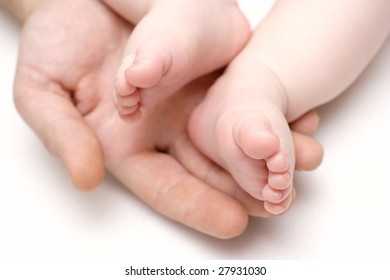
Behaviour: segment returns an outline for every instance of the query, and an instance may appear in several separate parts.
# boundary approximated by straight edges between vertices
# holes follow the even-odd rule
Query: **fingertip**
[[[86,125],[83,129],[81,126],[79,131],[75,130],[73,132],[78,132],[76,137],[65,137],[60,140],[58,154],[63,161],[68,171],[74,185],[81,191],[86,192],[94,190],[103,181],[105,173],[104,158],[103,151],[99,141],[93,132]]]
[[[311,171],[319,167],[321,164],[323,160],[324,156],[324,150],[323,146],[319,143],[318,142],[314,142],[313,147],[314,152],[310,155],[308,155],[308,159],[306,160],[311,164],[307,164],[307,168],[306,169],[307,171]]]
[[[312,138],[306,135],[295,132],[292,132],[293,137],[295,146],[296,162],[295,166],[296,170],[305,170],[310,171],[316,169],[322,162],[324,155],[324,150],[321,144]]]
[[[68,170],[72,182],[77,189],[83,192],[89,192],[94,190],[100,185],[104,178],[105,171],[104,167],[102,163],[98,161],[92,163],[87,160],[82,160],[81,158],[80,162],[75,163],[71,161],[65,164]]]
[[[244,207],[240,204],[234,202],[234,205],[230,205],[233,207],[229,207],[224,208],[224,213],[215,217],[219,222],[215,223],[216,227],[213,228],[213,231],[207,233],[217,238],[225,240],[234,238],[239,236],[243,234],[248,226],[249,218],[248,213]]]
[[[211,191],[210,197],[213,197],[214,205],[207,205],[207,207],[203,206],[203,209],[199,209],[199,211],[188,220],[189,224],[187,225],[199,231],[222,240],[231,239],[239,236],[247,229],[249,217],[248,212],[242,204],[233,199],[218,192]]]

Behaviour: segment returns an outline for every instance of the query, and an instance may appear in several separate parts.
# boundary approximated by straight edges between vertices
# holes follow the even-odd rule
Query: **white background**
[[[341,97],[320,109],[322,121],[320,129],[315,136],[324,146],[326,154],[322,166],[312,173],[296,173],[295,179],[298,192],[297,201],[288,213],[282,216],[266,220],[252,219],[247,231],[241,236],[232,240],[222,241],[201,234],[168,220],[152,211],[109,175],[98,190],[88,194],[80,193],[73,187],[61,162],[48,154],[36,137],[18,116],[12,101],[12,85],[16,62],[20,26],[1,9],[0,14],[0,211],[0,260],[41,259],[183,259],[363,259],[390,258],[389,224],[390,168],[390,43],[389,41],[360,79]],[[243,8],[253,21],[266,12],[272,1],[242,0]]]

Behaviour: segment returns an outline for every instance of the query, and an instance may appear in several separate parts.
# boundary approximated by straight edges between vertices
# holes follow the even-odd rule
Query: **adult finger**
[[[104,176],[104,168],[103,153],[98,140],[93,131],[84,121],[82,117],[71,101],[70,96],[59,84],[49,80],[43,75],[33,69],[25,68],[19,66],[16,75],[14,90],[14,98],[16,106],[18,110],[24,119],[44,143],[48,151],[62,159],[67,168],[74,183],[80,190],[87,191],[96,187],[102,180]]]
[[[214,189],[190,174],[172,157],[166,154],[154,152],[144,152],[128,158],[114,168],[109,168],[112,173],[141,199],[157,211],[169,218],[199,231],[218,238],[225,239],[234,237],[240,235],[247,228],[248,216],[246,209],[240,203],[228,196]]]
[[[312,170],[316,168],[321,164],[324,154],[323,148],[320,143],[313,138],[308,136],[315,132],[318,128],[320,119],[318,114],[316,110],[312,110],[307,113],[296,120],[289,125],[291,129],[294,142],[296,157],[296,163],[295,168],[298,170]]]
[[[256,199],[251,196],[240,187],[238,185],[230,174],[210,160],[198,151],[194,146],[187,135],[185,134],[175,138],[177,139],[175,141],[168,151],[172,156],[178,160],[181,165],[197,178],[207,184],[233,198],[245,206],[249,215],[259,217],[269,217],[272,215],[265,210],[263,202]]]
[[[304,134],[309,135],[313,134],[318,128],[320,120],[319,116],[316,110],[311,110],[290,124],[290,126],[291,130]]]
[[[315,140],[311,137],[304,134],[292,131],[293,138],[295,150],[295,159],[296,157],[295,168],[297,170],[313,170],[318,167],[321,163],[324,155],[323,147]]]

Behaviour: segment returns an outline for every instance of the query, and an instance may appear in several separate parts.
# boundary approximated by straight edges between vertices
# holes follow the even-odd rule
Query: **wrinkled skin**
[[[15,83],[15,103],[22,116],[44,143],[49,152],[62,159],[70,173],[74,183],[79,189],[87,191],[96,187],[103,180],[105,167],[126,186],[150,206],[169,218],[205,233],[220,238],[230,238],[241,234],[246,228],[249,215],[269,217],[261,201],[256,201],[241,190],[227,173],[200,154],[193,146],[186,132],[187,120],[192,110],[200,101],[219,73],[214,74],[192,83],[164,103],[148,111],[144,111],[142,120],[134,124],[127,124],[118,117],[111,95],[114,84],[115,73],[121,59],[124,46],[131,31],[131,26],[98,1],[91,0],[79,1],[74,0],[64,1],[54,0],[36,10],[24,26]],[[309,113],[294,124],[293,128],[302,133],[294,133],[298,169],[312,169],[319,165],[322,158],[321,146],[305,134],[313,133],[319,120],[315,113]]]

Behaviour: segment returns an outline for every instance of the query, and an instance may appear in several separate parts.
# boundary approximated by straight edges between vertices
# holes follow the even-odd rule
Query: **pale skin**
[[[102,0],[130,22],[136,25],[124,51],[124,56],[117,73],[115,87],[115,94],[118,111],[121,118],[127,121],[133,121],[141,118],[142,108],[152,107],[160,101],[174,93],[185,84],[198,77],[227,65],[242,48],[249,38],[250,34],[250,29],[246,19],[239,9],[236,0],[146,0],[142,1]]]
[[[244,190],[257,199],[265,202],[266,210],[273,214],[280,214],[288,209],[292,198],[293,169],[296,163],[293,141],[288,123],[314,108],[336,97],[353,82],[371,60],[388,35],[390,26],[390,1],[352,0],[331,1],[315,0],[279,0],[270,13],[255,30],[248,44],[234,59],[224,74],[209,91],[206,98],[197,108],[190,119],[189,134],[197,148],[209,158],[227,170]],[[124,120],[134,120],[140,117],[140,106],[152,106],[171,93],[187,79],[222,65],[218,62],[231,58],[247,40],[248,28],[234,1],[165,0],[157,1],[135,1],[105,0],[130,21],[139,24],[129,40],[121,67],[118,72],[116,86],[118,112]],[[187,56],[195,60],[182,59],[184,50]],[[190,72],[189,68],[203,71]],[[179,66],[171,61],[180,61]]]
[[[212,87],[205,98],[192,115],[189,127],[190,136],[199,150],[230,172],[240,186],[254,197],[265,202],[265,207],[271,214],[279,214],[287,210],[290,204],[292,195],[293,170],[296,163],[293,142],[288,124],[306,112],[333,99],[343,92],[359,75],[375,55],[388,36],[390,29],[390,1],[350,0],[331,1],[313,0],[279,0],[263,22],[256,28],[251,39],[244,49],[232,62],[225,73]],[[203,131],[202,137],[198,131]]]
[[[111,100],[111,91],[116,70],[120,62],[127,39],[131,32],[131,26],[98,2],[93,0],[43,1],[3,1],[25,24],[23,30],[15,83],[15,100],[17,108],[25,120],[37,134],[51,153],[63,160],[76,186],[82,191],[93,190],[103,180],[105,167],[128,188],[154,209],[167,217],[201,232],[220,238],[231,238],[241,234],[246,228],[249,216],[268,217],[269,213],[264,208],[264,204],[251,197],[238,186],[230,175],[205,157],[194,147],[186,132],[188,119],[192,111],[203,98],[207,88],[215,81],[216,73],[188,85],[182,91],[163,102],[154,110],[145,110],[143,119],[132,125],[124,123],[118,116]],[[319,165],[323,156],[321,146],[307,135],[314,132],[318,124],[318,115],[312,111],[292,124],[296,158],[296,169],[312,170]],[[82,13],[83,17],[75,16],[75,11]]]

